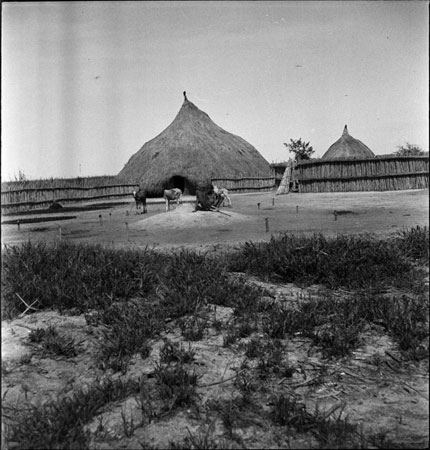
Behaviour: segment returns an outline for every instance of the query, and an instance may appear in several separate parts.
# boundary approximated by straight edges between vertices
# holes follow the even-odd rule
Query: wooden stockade
[[[55,201],[63,205],[72,202],[88,202],[96,200],[107,200],[116,198],[129,197],[132,202],[131,194],[133,190],[138,188],[139,184],[115,184],[92,186],[73,186],[51,187],[50,180],[46,180],[45,187],[24,187],[32,182],[23,183],[22,187],[18,187],[16,183],[2,183],[1,202],[2,211],[3,213],[40,208],[47,208]],[[226,188],[232,192],[246,192],[271,191],[275,185],[275,181],[274,177],[261,178],[257,177],[242,178],[214,179],[211,181],[219,187]]]
[[[263,178],[257,177],[229,178],[212,178],[212,183],[221,188],[225,188],[232,192],[244,193],[242,192],[261,192],[270,191],[274,189],[275,185],[275,176],[271,177],[267,177]]]
[[[103,176],[75,177],[76,178],[50,178],[31,180],[19,180],[3,182],[1,184],[1,192],[17,190],[41,188],[70,188],[85,187],[104,186],[108,186],[120,184],[124,184],[124,180],[118,180],[116,176],[105,175]]]
[[[50,206],[54,200],[62,204],[70,202],[81,202],[105,199],[103,200],[125,197],[129,197],[132,202],[131,194],[134,188],[138,188],[138,184],[116,184],[114,185],[85,187],[77,186],[73,187],[31,188],[14,189],[1,192],[1,206],[3,212],[15,212],[24,209],[44,208]]]
[[[342,159],[330,160],[314,159],[299,162],[295,170],[299,185],[299,193],[322,192],[372,191],[416,189],[424,189],[429,187],[429,156],[408,156],[404,157],[394,156],[380,156],[372,159]],[[276,172],[278,179],[281,164],[277,164]]]
[[[423,189],[428,188],[428,172],[427,175],[410,176],[410,174],[405,176],[400,175],[396,176],[376,176],[371,178],[349,179],[323,180],[316,182],[312,180],[301,180],[299,184],[299,192],[303,193],[318,192],[337,192],[360,191],[381,191],[394,190]]]

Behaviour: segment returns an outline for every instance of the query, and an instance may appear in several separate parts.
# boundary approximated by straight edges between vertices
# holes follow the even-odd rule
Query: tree
[[[397,146],[398,150],[393,153],[398,156],[416,156],[424,154],[424,152],[419,146],[405,142],[407,143],[403,146]]]
[[[290,143],[284,143],[290,153],[294,153],[296,161],[304,160],[308,160],[314,152],[313,147],[309,145],[309,142],[306,143],[300,139],[296,140],[290,139]]]

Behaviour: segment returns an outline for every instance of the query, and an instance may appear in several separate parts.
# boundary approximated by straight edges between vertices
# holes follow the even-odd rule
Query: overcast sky
[[[377,154],[391,153],[407,141],[428,150],[429,124],[429,5],[427,1],[328,1],[128,2],[32,2],[2,3],[2,180],[7,181],[22,171],[29,178],[116,175],[143,144],[160,133],[173,121],[183,102],[182,92],[186,89],[188,98],[222,128],[247,140],[270,162],[288,159],[289,155],[283,143],[300,138],[310,142],[319,158],[341,135],[346,123],[352,136],[362,141]]]

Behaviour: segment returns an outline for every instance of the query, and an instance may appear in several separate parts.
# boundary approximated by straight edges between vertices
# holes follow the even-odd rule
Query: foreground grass
[[[206,303],[221,304],[234,303],[235,299],[245,288],[228,281],[226,271],[221,262],[187,251],[172,255],[163,255],[149,249],[141,250],[115,250],[98,245],[75,244],[64,242],[51,246],[43,242],[34,243],[29,241],[21,246],[5,246],[2,256],[2,314],[8,318],[13,318],[27,309],[21,298],[28,304],[37,300],[36,307],[40,310],[53,308],[63,311],[72,309],[76,313],[84,313],[92,309],[104,310],[118,302],[123,302],[135,298],[151,298],[156,296],[175,318],[193,310],[199,305]]]
[[[32,449],[88,449],[89,433],[84,427],[94,416],[98,414],[103,406],[115,401],[121,400],[132,394],[140,391],[140,383],[132,381],[122,382],[108,379],[101,383],[96,383],[87,389],[74,392],[72,396],[53,400],[41,405],[26,404],[24,408],[8,407],[3,407],[2,416],[13,420],[13,425],[9,430],[9,442],[16,444],[19,448]]]
[[[286,360],[282,339],[299,334],[311,338],[329,359],[346,356],[361,344],[361,335],[368,325],[381,327],[396,341],[406,360],[419,360],[428,356],[428,324],[429,302],[427,294],[420,283],[422,276],[418,265],[428,264],[428,229],[418,227],[403,231],[392,239],[382,241],[370,236],[340,236],[331,240],[318,235],[307,238],[284,235],[265,244],[248,243],[232,255],[217,259],[187,251],[162,256],[151,250],[137,251],[108,249],[98,246],[61,243],[55,246],[29,242],[20,247],[6,247],[2,256],[2,310],[7,317],[14,317],[26,309],[20,297],[30,304],[36,298],[38,310],[51,309],[84,313],[88,324],[104,326],[104,339],[100,341],[99,365],[126,373],[131,356],[138,353],[144,358],[150,354],[150,341],[165,329],[165,323],[176,320],[184,338],[189,341],[202,339],[209,324],[205,314],[208,304],[233,307],[235,319],[225,327],[221,324],[216,325],[224,337],[224,346],[232,345],[241,338],[257,332],[265,337],[253,337],[244,350],[248,359],[257,359],[255,372],[250,380],[242,382],[243,403],[216,406],[226,428],[232,430],[238,415],[237,409],[261,411],[248,403],[252,397],[251,380],[263,380],[270,376],[290,378],[296,369]],[[195,403],[197,376],[184,367],[193,361],[193,351],[166,341],[154,372],[155,389],[133,382],[100,382],[71,396],[22,410],[4,410],[11,420],[9,438],[19,448],[87,448],[90,437],[85,427],[107,403],[138,393],[142,411],[148,420],[163,417],[175,409]],[[299,432],[303,427],[313,429],[322,445],[341,444],[358,430],[339,416],[333,423],[317,413],[309,413],[291,398],[275,397],[269,419],[275,424],[294,428]],[[263,278],[307,284],[320,283],[331,288],[344,287],[357,290],[340,297],[329,293],[317,299],[303,299],[292,309],[260,299],[264,293],[261,289],[230,279],[228,270],[248,272]],[[75,355],[73,342],[65,340],[54,328],[37,329],[29,338],[42,345],[45,351],[71,357]],[[216,448],[217,443],[208,435],[200,436],[190,435],[184,446]],[[415,291],[415,295],[389,296],[376,292],[391,286],[404,287]],[[127,427],[126,435],[133,432]]]
[[[421,276],[416,269],[416,261],[428,264],[429,252],[429,229],[419,226],[398,234],[395,238],[382,240],[370,235],[341,235],[334,238],[328,238],[321,234],[316,234],[310,237],[286,234],[271,238],[270,242],[246,243],[228,259],[229,269],[233,271],[246,272],[277,282],[292,282],[304,285],[319,284],[332,288],[346,287],[350,289],[383,288],[387,286],[406,287],[411,288]]]
[[[294,309],[274,304],[268,307],[262,314],[263,330],[270,337],[274,339],[280,339],[297,334],[311,338],[314,343],[321,348],[325,357],[342,357],[347,356],[362,344],[362,333],[370,326],[374,328],[381,328],[396,342],[405,359],[417,361],[428,357],[428,347],[429,325],[428,321],[429,311],[429,301],[428,294],[423,294],[412,297],[404,296],[400,297],[377,295],[367,292],[360,292],[350,296],[339,297],[327,294],[317,299],[306,299],[299,302]]]
[[[125,372],[129,360],[135,352],[145,357],[150,351],[148,340],[163,331],[166,319],[179,319],[203,309],[208,304],[234,307],[237,324],[231,324],[225,335],[225,346],[255,331],[259,318],[263,317],[264,331],[273,338],[283,338],[285,334],[299,332],[311,338],[331,356],[345,355],[360,344],[359,335],[367,323],[382,323],[404,351],[415,348],[415,358],[421,353],[420,343],[428,331],[426,324],[428,301],[422,280],[423,275],[416,263],[428,264],[429,231],[425,226],[401,231],[393,239],[379,240],[370,235],[344,236],[329,239],[320,234],[309,237],[299,237],[285,234],[266,243],[246,243],[234,253],[219,259],[184,250],[171,255],[159,254],[152,250],[115,250],[97,245],[77,245],[65,242],[52,246],[42,243],[27,243],[21,246],[6,246],[2,256],[2,311],[4,316],[11,318],[26,310],[26,305],[37,299],[37,309],[70,310],[74,313],[85,313],[88,323],[106,325],[100,358],[102,365]],[[345,287],[357,290],[356,294],[340,299],[332,297],[301,303],[299,310],[279,310],[275,307],[261,306],[262,290],[231,279],[227,271],[243,271],[275,281],[325,285],[330,288]],[[201,317],[181,321],[182,334],[189,340],[201,340],[207,323]],[[416,293],[415,297],[406,297],[402,300],[383,297],[377,293],[391,286],[407,288]]]

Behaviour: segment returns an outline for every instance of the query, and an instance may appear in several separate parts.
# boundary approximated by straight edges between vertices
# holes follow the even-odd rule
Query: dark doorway
[[[172,188],[178,188],[183,192],[184,192],[185,182],[185,178],[180,176],[173,176],[171,179],[171,183],[173,184]]]
[[[184,177],[180,176],[173,176],[169,181],[168,185],[165,189],[178,188],[181,190],[184,195],[195,195],[196,191],[196,188],[194,184]]]

